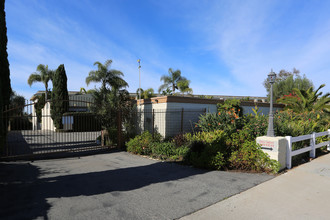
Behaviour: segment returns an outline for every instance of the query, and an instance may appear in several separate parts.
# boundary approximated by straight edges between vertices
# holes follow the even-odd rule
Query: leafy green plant
[[[243,114],[243,110],[240,106],[241,100],[237,99],[226,99],[223,104],[218,104],[218,112],[221,112],[230,110],[234,111],[237,115],[242,116]]]
[[[268,172],[277,173],[279,170],[280,166],[279,162],[274,160],[270,159],[268,155],[262,151],[260,145],[256,144],[256,142],[254,141],[247,141],[236,151],[234,151],[229,159],[230,165],[231,168],[243,170],[247,170],[261,172]]]
[[[151,153],[151,144],[156,141],[158,141],[153,138],[152,134],[147,131],[146,131],[141,134],[142,135],[137,135],[136,137],[130,140],[127,144],[127,151],[131,152],[135,154],[148,155]]]
[[[182,133],[181,133],[177,135],[172,138],[172,143],[177,147],[183,146],[188,144],[189,140],[188,140],[186,135]]]
[[[223,130],[228,133],[231,133],[242,127],[242,117],[239,116],[236,112],[235,108],[232,108],[225,111],[220,111],[217,113],[208,113],[204,115],[201,115],[197,124],[196,123],[196,127],[204,131]],[[238,113],[241,110],[237,110]]]
[[[185,134],[185,138],[190,142],[201,142],[205,144],[209,144],[218,143],[224,142],[224,140],[227,134],[222,130],[214,130],[208,132],[204,131],[193,134],[189,133]]]
[[[150,145],[151,151],[151,156],[161,159],[165,160],[169,159],[170,160],[178,160],[183,158],[187,152],[188,152],[189,148],[185,146],[180,147],[176,147],[172,142],[154,142]]]
[[[225,158],[223,153],[219,152],[217,152],[217,154],[212,158],[211,163],[212,167],[213,167],[218,170],[222,169],[226,164],[226,158]]]
[[[267,130],[268,124],[268,116],[264,115],[260,115],[256,116],[252,115],[246,115],[245,118],[245,124],[243,129],[247,129],[250,131],[250,135],[255,138],[259,136],[261,136],[265,135]]]

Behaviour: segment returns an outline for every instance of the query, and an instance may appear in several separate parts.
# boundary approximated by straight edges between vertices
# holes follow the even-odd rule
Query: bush
[[[169,142],[155,142],[151,144],[151,154],[152,156],[160,159],[164,159],[177,160],[181,159],[185,156],[189,149],[188,147],[184,146],[180,147],[176,147],[173,143]]]
[[[215,131],[205,132],[205,131],[194,134],[194,135],[190,134],[186,134],[186,138],[190,141],[190,147],[184,159],[185,162],[194,166],[197,167],[209,169],[221,169],[225,167],[226,163],[226,159],[228,156],[230,151],[225,144],[225,140],[227,136],[222,130],[213,130]]]
[[[227,109],[227,107],[221,107],[223,108],[219,108],[217,113],[208,113],[204,115],[201,115],[198,122],[195,127],[199,128],[200,130],[208,132],[209,131],[218,130],[222,130],[229,134],[230,134],[243,127],[244,123],[243,117],[242,116],[242,112],[241,108],[236,108],[234,107]]]
[[[172,142],[176,147],[179,147],[187,145],[189,142],[189,140],[188,140],[186,135],[182,133],[179,134],[173,137]]]
[[[269,172],[276,173],[279,171],[280,165],[278,161],[270,159],[268,155],[262,151],[260,145],[256,144],[255,141],[247,141],[236,151],[234,151],[229,159],[230,165],[231,168],[236,169],[253,171],[262,172]]]
[[[264,115],[260,115],[256,116],[252,115],[246,115],[245,118],[245,123],[244,127],[245,129],[249,129],[250,133],[251,136],[255,138],[261,136],[265,135],[267,133],[268,123],[268,116]]]
[[[322,132],[328,129],[330,125],[330,119],[329,115],[321,111],[313,111],[301,113],[295,113],[291,110],[282,111],[277,113],[274,118],[275,126],[275,131],[277,136],[294,136],[292,137],[309,134],[313,132]]]
[[[225,167],[226,163],[226,158],[223,156],[225,155],[220,152],[217,152],[217,153],[213,158],[211,162],[212,167],[213,167],[218,170],[223,169],[221,168]]]
[[[152,134],[147,131],[146,131],[141,134],[142,135],[137,135],[136,137],[130,140],[127,144],[127,151],[137,154],[145,155],[149,155],[151,153],[151,149],[150,147],[153,142],[159,142],[160,140],[158,135],[157,134],[156,138],[153,138]]]
[[[184,159],[185,163],[190,164],[196,167],[210,169],[221,169],[225,167],[227,163],[225,151],[223,147],[225,145],[217,144],[207,144],[209,145],[202,144],[203,147],[199,152],[198,148],[191,147],[187,153],[185,158]],[[195,144],[197,143],[201,144],[201,142],[195,142]]]
[[[227,135],[223,130],[214,130],[208,132],[204,131],[193,134],[189,133],[185,134],[185,137],[190,143],[195,142],[201,142],[205,144],[210,144],[224,142],[225,139]]]

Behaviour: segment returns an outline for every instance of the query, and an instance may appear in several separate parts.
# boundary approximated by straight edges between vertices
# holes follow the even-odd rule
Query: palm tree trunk
[[[47,101],[48,100],[47,95],[48,91],[48,87],[49,86],[45,85],[45,90],[46,88],[45,95],[45,100]]]

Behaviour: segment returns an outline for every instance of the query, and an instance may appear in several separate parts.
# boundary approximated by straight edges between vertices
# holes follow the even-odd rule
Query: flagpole
[[[140,101],[141,98],[141,75],[140,71],[141,67],[140,63],[141,61],[139,58],[138,61],[139,67],[138,65],[139,73],[139,106],[140,104],[141,99]]]

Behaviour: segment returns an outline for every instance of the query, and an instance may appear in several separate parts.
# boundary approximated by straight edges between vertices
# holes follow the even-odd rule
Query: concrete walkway
[[[330,219],[329,207],[330,199],[330,153],[293,169],[284,174],[272,179],[246,191],[210,206],[197,212],[182,218],[183,219],[269,219]]]

